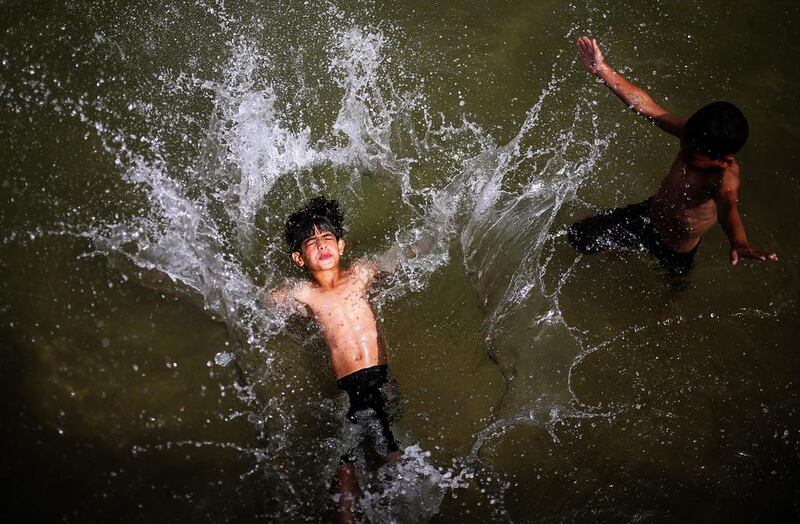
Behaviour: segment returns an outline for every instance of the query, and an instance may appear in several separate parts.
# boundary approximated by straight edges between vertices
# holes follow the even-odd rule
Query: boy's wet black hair
[[[734,154],[739,151],[746,141],[749,134],[748,122],[742,112],[733,104],[718,100],[701,108],[690,117],[684,126],[683,133],[684,142],[691,152],[706,155],[713,159],[720,159],[729,154]]]
[[[344,218],[337,201],[327,199],[321,195],[310,200],[299,210],[293,213],[287,218],[285,226],[285,239],[290,248],[290,252],[300,251],[301,244],[306,239],[313,236],[315,228],[324,231],[333,233],[337,240],[343,237],[344,231],[343,222]]]

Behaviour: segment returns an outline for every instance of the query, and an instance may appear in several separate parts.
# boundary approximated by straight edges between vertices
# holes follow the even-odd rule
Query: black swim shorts
[[[697,247],[690,251],[683,253],[675,252],[664,244],[649,217],[650,198],[642,202],[624,207],[605,210],[596,215],[582,220],[571,225],[568,230],[568,240],[580,253],[591,254],[606,250],[625,249],[638,249],[645,250],[657,259],[662,267],[667,273],[677,276],[685,275],[692,266]]]
[[[373,433],[376,426],[388,453],[398,451],[399,447],[390,429],[389,399],[387,389],[389,385],[388,365],[379,365],[362,369],[339,379],[336,386],[348,393],[350,403],[350,407],[347,414],[348,419],[352,422],[362,426],[367,434]],[[341,463],[355,463],[354,448],[341,457]]]

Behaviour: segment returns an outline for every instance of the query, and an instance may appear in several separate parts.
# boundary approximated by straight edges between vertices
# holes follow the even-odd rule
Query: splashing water
[[[459,467],[443,468],[412,432],[402,460],[371,471],[360,463],[365,487],[361,503],[366,519],[376,522],[426,521],[438,513],[448,496],[478,484],[494,515],[504,519],[503,494],[509,489],[492,460],[492,447],[519,429],[540,432],[557,444],[566,425],[609,420],[641,407],[641,393],[616,402],[596,401],[580,387],[580,376],[591,359],[618,351],[640,332],[661,330],[667,323],[639,324],[598,342],[580,332],[562,306],[562,289],[571,284],[581,258],[558,254],[564,243],[558,219],[605,155],[615,135],[601,129],[588,102],[566,96],[570,56],[554,55],[550,80],[507,140],[498,140],[460,107],[434,109],[433,94],[421,73],[409,73],[417,56],[397,56],[398,30],[376,24],[358,24],[331,8],[332,21],[322,27],[316,41],[287,51],[282,41],[240,32],[241,21],[227,15],[222,3],[209,16],[225,36],[225,50],[216,70],[188,73],[166,69],[159,73],[159,90],[187,101],[174,107],[154,106],[147,84],[125,104],[137,117],[126,121],[113,108],[115,100],[89,96],[59,101],[62,113],[74,112],[100,141],[132,201],[114,219],[98,220],[78,231],[123,275],[143,285],[199,305],[228,328],[230,345],[213,358],[213,366],[238,366],[239,382],[230,386],[242,408],[226,416],[231,420],[244,419],[257,431],[260,445],[250,448],[214,441],[174,442],[175,447],[197,445],[234,450],[255,464],[247,475],[265,475],[273,486],[276,504],[263,514],[274,519],[314,519],[331,500],[326,487],[347,438],[328,430],[341,422],[345,401],[331,393],[296,395],[307,384],[289,372],[296,356],[285,351],[285,333],[293,330],[292,319],[260,302],[265,289],[281,284],[286,271],[280,232],[284,217],[303,199],[324,192],[338,197],[357,221],[372,191],[389,197],[396,220],[373,238],[362,239],[369,257],[389,246],[396,270],[371,296],[380,313],[430,286],[440,272],[463,265],[485,315],[480,335],[505,381],[505,394],[457,458]],[[294,67],[286,55],[314,64]],[[410,259],[399,254],[427,245]],[[161,451],[158,447],[136,447],[136,453]],[[317,389],[320,375],[307,382]]]
[[[346,212],[348,256],[372,257],[397,269],[371,292],[404,404],[393,425],[406,454],[395,464],[358,463],[366,521],[592,521],[797,520],[797,332],[796,215],[790,145],[795,74],[780,54],[790,50],[798,10],[784,5],[699,3],[678,9],[665,2],[574,2],[560,6],[515,1],[486,7],[477,3],[279,2],[203,0],[167,6],[148,0],[133,4],[111,0],[43,8],[35,3],[7,3],[0,40],[0,139],[3,145],[2,319],[5,416],[15,505],[3,511],[7,521],[125,518],[124,512],[169,521],[321,521],[332,517],[330,484],[341,453],[353,443],[343,420],[347,401],[332,384],[323,341],[312,327],[262,303],[263,292],[295,276],[281,240],[284,219],[301,201],[321,193],[339,200]],[[714,97],[736,99],[756,127],[741,156],[745,182],[759,165],[759,184],[744,184],[748,237],[782,254],[780,265],[727,268],[721,232],[706,236],[686,291],[673,296],[637,252],[579,256],[565,242],[564,225],[585,216],[594,205],[611,208],[652,193],[676,147],[584,75],[569,48],[582,33],[597,37],[612,63],[671,110],[687,112]],[[710,22],[726,24],[732,39],[703,31]],[[52,477],[42,492],[34,489],[43,474]]]
[[[376,491],[366,489],[361,500],[364,515],[370,522],[418,522],[428,520],[437,513],[447,491],[467,487],[469,480],[475,476],[465,469],[456,474],[451,470],[441,471],[429,463],[430,453],[423,450],[417,445],[406,447],[401,458],[397,464],[388,464],[376,472]]]
[[[309,124],[292,131],[278,106],[283,104],[270,80],[258,80],[257,69],[271,58],[241,38],[231,47],[223,81],[191,79],[187,88],[211,94],[214,102],[204,147],[216,154],[217,162],[198,161],[184,174],[176,172],[155,133],[146,140],[151,152],[146,158],[124,147],[124,132],[106,144],[123,168],[123,179],[139,189],[150,208],[145,214],[89,232],[98,250],[132,265],[116,264],[125,273],[147,272],[168,277],[174,292],[201,297],[204,307],[227,324],[240,343],[234,353],[218,353],[216,364],[227,365],[233,356],[245,363],[247,380],[267,391],[276,392],[285,379],[272,371],[282,358],[270,348],[270,339],[286,327],[285,317],[259,304],[261,290],[248,269],[248,259],[259,242],[257,220],[264,215],[267,229],[282,216],[269,206],[275,199],[294,200],[324,190],[328,183],[314,176],[319,169],[350,172],[349,185],[358,184],[361,172],[384,177],[399,188],[401,200],[417,217],[393,233],[400,250],[427,241],[432,247],[427,255],[400,259],[397,272],[375,299],[379,307],[410,291],[421,291],[436,270],[450,262],[452,241],[460,236],[465,266],[473,274],[480,298],[490,313],[484,329],[498,363],[507,377],[515,374],[515,341],[497,336],[515,311],[545,308],[558,318],[558,289],[546,290],[543,279],[548,264],[540,264],[555,216],[587,176],[609,140],[593,127],[593,137],[578,139],[572,129],[562,133],[545,147],[525,145],[542,125],[543,106],[553,103],[560,79],[554,78],[509,144],[497,145],[481,128],[464,117],[462,125],[435,127],[427,111],[424,92],[397,92],[384,68],[386,37],[379,31],[354,27],[336,33],[327,70],[342,94],[338,113],[328,130],[313,132]],[[419,447],[410,447],[397,467],[364,494],[365,515],[373,521],[394,521],[398,515],[412,515],[414,520],[425,520],[437,512],[445,491],[461,488],[470,471],[439,473]],[[274,464],[292,458],[293,408],[277,396],[246,415],[267,439],[265,447],[254,454],[263,470],[281,482],[280,498],[290,501],[309,488]],[[414,166],[428,162],[452,177],[443,188],[414,187]],[[551,414],[568,390],[538,397]],[[477,438],[470,460],[474,460],[487,435],[497,433],[489,428]],[[493,423],[492,428],[524,422],[514,415]],[[287,515],[303,512],[302,505],[287,504],[282,511]],[[574,129],[588,112],[576,105]],[[249,385],[242,390],[249,405],[257,395]],[[398,136],[416,147],[398,152]],[[272,239],[264,246],[269,254],[282,251]],[[242,353],[261,352],[259,365]],[[427,131],[422,139],[415,133],[415,125]],[[525,420],[546,420],[538,413]],[[473,157],[462,155],[467,150],[478,151]],[[519,409],[512,403],[508,415]]]

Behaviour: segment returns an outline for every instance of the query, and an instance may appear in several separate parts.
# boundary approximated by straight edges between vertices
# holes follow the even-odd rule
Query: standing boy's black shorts
[[[591,254],[606,250],[625,249],[640,249],[645,250],[657,259],[664,270],[668,273],[676,276],[685,275],[693,265],[693,260],[698,247],[684,253],[675,252],[664,244],[649,217],[649,208],[652,197],[642,202],[624,207],[605,210],[594,216],[582,220],[571,225],[568,230],[568,240],[580,253]]]
[[[388,365],[379,365],[362,369],[339,379],[336,386],[348,393],[350,403],[350,407],[347,414],[348,419],[352,422],[362,426],[367,434],[372,434],[376,428],[388,453],[398,451],[399,447],[390,429],[390,415],[388,407],[388,395],[387,388],[389,384]],[[355,463],[355,448],[351,448],[341,459],[340,464]]]

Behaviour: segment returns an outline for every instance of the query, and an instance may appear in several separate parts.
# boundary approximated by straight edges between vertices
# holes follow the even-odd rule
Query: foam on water
[[[406,447],[397,463],[388,464],[379,469],[372,477],[368,472],[364,472],[367,486],[361,500],[364,516],[371,522],[416,522],[427,521],[437,513],[445,495],[449,491],[467,487],[474,474],[465,469],[455,472],[451,468],[443,471],[430,464],[430,452],[424,451],[417,445]]]
[[[225,161],[234,174],[234,181],[225,191],[224,195],[230,218],[237,226],[241,235],[240,244],[244,245],[252,241],[252,231],[256,215],[263,205],[266,196],[280,177],[288,173],[298,173],[310,168],[322,160],[324,155],[310,144],[310,127],[305,127],[296,132],[287,128],[280,119],[275,109],[276,97],[273,89],[268,86],[262,89],[254,85],[254,72],[258,63],[268,59],[245,44],[240,44],[232,51],[231,66],[225,69],[228,73],[224,83],[218,84],[207,82],[205,87],[214,91],[217,108],[217,128],[211,130],[211,135],[219,141],[219,146],[226,152]]]

